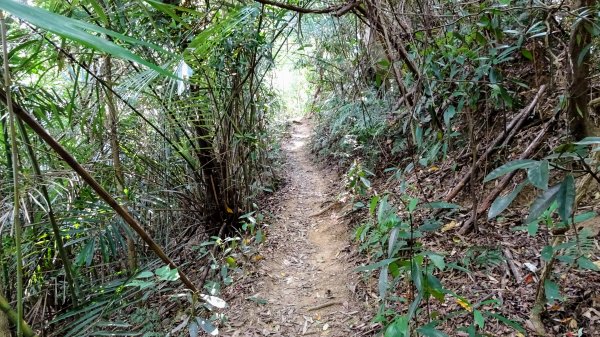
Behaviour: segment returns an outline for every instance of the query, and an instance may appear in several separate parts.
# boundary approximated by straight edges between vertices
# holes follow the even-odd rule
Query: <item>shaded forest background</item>
[[[280,144],[297,95],[308,97],[306,113],[316,121],[312,152],[336,166],[345,185],[338,201],[355,231],[355,245],[365,262],[356,270],[362,274],[365,300],[375,303],[373,330],[389,336],[500,335],[536,335],[592,336],[600,332],[599,222],[595,219],[598,195],[597,123],[600,100],[598,49],[600,30],[598,4],[593,1],[368,1],[330,2],[101,0],[19,1],[1,1],[3,69],[0,169],[1,295],[0,337],[14,327],[24,336],[165,335],[212,333],[227,323],[223,289],[234,284],[265,238],[268,215],[261,208],[260,197],[274,192],[282,181]],[[302,94],[278,91],[276,77],[284,58],[291,59],[308,84]]]

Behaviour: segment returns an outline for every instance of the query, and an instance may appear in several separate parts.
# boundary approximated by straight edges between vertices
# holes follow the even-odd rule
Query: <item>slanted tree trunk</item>
[[[12,336],[8,328],[8,322],[12,323],[13,325],[17,325],[19,315],[10,307],[10,304],[0,289],[0,320],[4,319],[6,320],[6,324],[2,321],[0,321],[0,337],[10,337]],[[21,319],[22,336],[27,337],[36,337],[35,333],[32,329],[25,321]],[[1,327],[7,326],[6,330]]]
[[[8,318],[7,314],[4,311],[0,311],[0,337],[11,337],[11,335]],[[4,289],[2,282],[0,282],[0,294],[3,295],[4,293]]]
[[[589,20],[594,16],[591,10],[579,18],[572,31],[568,48],[569,50],[567,78],[569,83],[567,90],[568,104],[567,113],[568,123],[571,135],[576,141],[591,135],[592,128],[589,119],[589,114],[588,107],[590,99],[589,93],[590,89],[589,74],[590,76],[590,44],[592,39],[591,34],[592,24]],[[580,0],[576,2],[574,7],[581,9],[586,8],[591,8],[594,4],[595,0]]]

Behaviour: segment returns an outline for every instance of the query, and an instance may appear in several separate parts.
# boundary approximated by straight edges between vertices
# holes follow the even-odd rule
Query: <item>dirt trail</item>
[[[262,258],[257,271],[244,286],[244,290],[252,300],[236,298],[231,304],[230,321],[231,327],[223,330],[225,336],[358,336],[368,320],[367,313],[353,296],[357,276],[352,270],[355,265],[347,260],[352,255],[350,243],[351,234],[334,209],[324,211],[323,204],[332,199],[333,188],[329,177],[336,178],[318,167],[308,149],[307,145],[312,126],[306,121],[294,123],[292,137],[283,145],[287,155],[288,184],[273,197],[279,206],[275,221],[269,229],[267,243],[260,251]]]

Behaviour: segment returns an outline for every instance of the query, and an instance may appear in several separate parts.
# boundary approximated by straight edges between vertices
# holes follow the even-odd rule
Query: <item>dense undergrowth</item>
[[[153,1],[30,1],[35,8],[13,1],[2,1],[0,10],[6,11],[3,29],[5,83],[2,87],[2,118],[0,160],[1,303],[3,311],[0,335],[8,336],[7,317],[15,326],[24,317],[17,334],[53,336],[127,335],[152,336],[213,334],[225,316],[218,311],[227,305],[218,297],[222,288],[233,283],[232,274],[253,255],[253,247],[263,240],[261,216],[255,203],[260,195],[272,192],[277,186],[278,137],[271,127],[280,108],[279,98],[269,85],[270,71],[296,15],[254,4],[207,4],[201,8],[187,3]]]
[[[591,336],[600,331],[593,314],[599,270],[595,190],[598,182],[595,132],[597,85],[599,18],[596,3],[577,3],[579,8],[556,3],[509,1],[486,1],[475,4],[407,2],[398,3],[367,1],[353,16],[316,20],[310,45],[315,46],[314,58],[304,60],[313,71],[312,79],[316,89],[312,111],[318,121],[313,147],[317,155],[334,159],[346,180],[346,192],[354,204],[348,215],[355,219],[357,248],[368,257],[368,264],[357,269],[366,272],[365,285],[377,289],[379,310],[373,321],[381,323],[384,336],[441,335],[538,335]]]
[[[556,1],[495,0],[474,2],[428,1],[272,2],[118,0],[28,1],[32,6],[10,0],[2,1],[3,72],[0,165],[0,280],[0,334],[9,335],[7,319],[25,336],[143,335],[148,336],[214,334],[227,317],[219,294],[253,258],[256,245],[264,241],[264,217],[255,200],[277,188],[278,136],[283,124],[275,118],[284,108],[270,78],[277,56],[293,39],[301,68],[314,90],[309,113],[317,119],[314,152],[339,164],[353,208],[346,215],[356,220],[355,242],[368,261],[356,270],[363,275],[365,300],[379,308],[373,318],[384,336],[511,335],[597,336],[598,330],[599,267],[597,205],[598,168],[597,137],[599,18],[598,4],[592,0]]]

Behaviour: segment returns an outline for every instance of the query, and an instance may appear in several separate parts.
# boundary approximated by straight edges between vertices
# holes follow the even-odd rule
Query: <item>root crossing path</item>
[[[368,312],[354,295],[358,276],[353,270],[354,265],[350,260],[353,253],[350,243],[351,234],[334,209],[323,205],[332,199],[333,185],[331,179],[335,177],[318,166],[306,146],[312,128],[307,120],[294,124],[291,139],[285,142],[284,149],[286,153],[287,185],[273,196],[276,207],[275,221],[268,229],[267,242],[259,251],[260,260],[256,272],[240,282],[234,300],[230,300],[231,310],[228,314],[230,326],[222,330],[224,336],[362,336],[367,328],[369,317]]]

